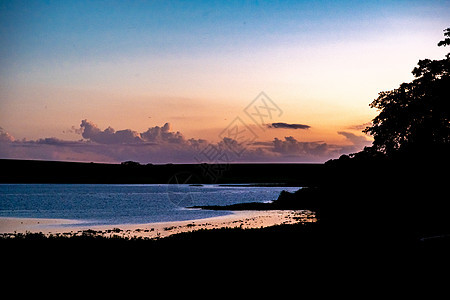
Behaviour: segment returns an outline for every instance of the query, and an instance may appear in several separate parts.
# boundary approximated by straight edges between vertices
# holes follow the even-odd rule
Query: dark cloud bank
[[[279,122],[280,123],[273,123],[266,126],[269,128],[276,128],[293,129],[309,129],[310,127],[309,125],[299,124],[291,124]]]
[[[116,130],[110,127],[102,130],[91,121],[82,120],[79,128],[75,128],[73,132],[80,134],[82,139],[75,141],[70,141],[53,138],[46,138],[35,140],[17,140],[0,127],[0,158],[59,160],[108,162],[120,162],[130,160],[138,161],[142,163],[196,163],[200,162],[213,163],[238,162],[323,162],[331,158],[336,158],[343,154],[355,152],[370,144],[366,137],[343,131],[337,133],[345,137],[348,145],[336,145],[323,142],[303,142],[290,135],[281,139],[275,138],[271,141],[252,142],[247,144],[226,137],[217,143],[210,143],[202,139],[187,139],[180,131],[173,131],[170,124],[166,123],[162,126],[154,126],[143,132],[138,132],[130,129]],[[269,128],[306,129],[311,128],[307,125],[280,123],[272,123]]]

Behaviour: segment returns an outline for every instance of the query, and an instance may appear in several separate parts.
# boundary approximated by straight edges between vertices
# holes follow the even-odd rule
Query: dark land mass
[[[268,165],[246,164],[233,164],[218,181],[222,183],[300,183],[305,187],[294,193],[283,192],[271,203],[240,204],[229,207],[211,207],[207,209],[306,209],[314,211],[319,221],[313,224],[282,225],[270,228],[246,230],[242,229],[226,229],[185,233],[158,240],[122,239],[108,239],[85,236],[81,238],[45,237],[37,235],[31,235],[16,239],[0,238],[0,247],[7,257],[16,257],[20,253],[27,252],[22,257],[33,261],[72,258],[83,263],[95,263],[96,258],[101,257],[110,262],[118,257],[156,257],[160,260],[188,261],[195,265],[209,266],[212,262],[225,264],[253,262],[254,267],[270,263],[301,267],[318,268],[318,265],[338,263],[340,268],[351,266],[369,269],[382,265],[388,269],[395,263],[404,262],[404,266],[433,265],[438,266],[450,258],[450,207],[448,194],[449,172],[448,148],[438,151],[422,149],[423,150],[392,158],[349,159],[345,157],[319,165],[273,164]],[[173,175],[194,170],[201,175],[202,168],[197,165],[159,165],[141,166],[19,161],[4,160],[0,163],[10,169],[2,169],[2,182],[37,182],[168,183]],[[31,248],[33,253],[41,253],[41,256],[29,255]],[[202,184],[199,180],[188,184]]]
[[[269,203],[238,204],[225,207],[201,207],[208,209],[243,210],[290,209],[307,209],[316,212],[319,222],[309,225],[282,226],[276,229],[240,230],[230,230],[183,234],[157,241],[135,241],[130,243],[140,244],[148,242],[154,244],[195,249],[197,247],[218,247],[215,252],[220,254],[222,235],[228,236],[227,247],[240,249],[243,244],[250,249],[255,245],[269,249],[275,247],[274,251],[305,251],[311,247],[313,253],[318,253],[317,248],[344,253],[353,249],[359,249],[360,253],[369,256],[378,253],[421,248],[448,249],[450,232],[450,206],[448,202],[449,160],[440,155],[434,158],[430,155],[426,161],[412,158],[420,156],[405,156],[401,159],[357,159],[349,160],[344,157],[321,165],[284,165],[272,164],[268,165],[240,164],[231,165],[229,170],[220,181],[233,183],[258,182],[308,182],[307,187],[294,193],[282,192],[276,201]],[[3,160],[2,165],[10,168],[6,174],[11,171],[11,165],[24,172],[29,168],[28,175],[22,176],[16,171],[11,178],[2,171],[2,182],[153,182],[163,182],[175,172],[182,172],[196,169],[199,165],[166,165],[138,166],[19,161]],[[292,243],[300,243],[303,248],[290,248]],[[53,173],[58,169],[62,170],[58,178]],[[314,246],[305,246],[314,238]],[[43,178],[39,177],[39,171],[44,172]],[[273,230],[278,234],[265,234]],[[98,179],[99,173],[106,177]],[[129,175],[138,170],[138,175]],[[143,171],[154,170],[149,174]],[[73,170],[77,175],[70,175]],[[212,242],[217,236],[217,243]]]
[[[450,234],[450,207],[448,194],[449,172],[449,152],[447,148],[440,149],[422,149],[392,158],[349,159],[345,157],[322,164],[231,164],[221,177],[217,179],[217,183],[248,183],[263,182],[277,184],[295,184],[307,187],[294,193],[282,192],[276,201],[268,203],[239,204],[226,207],[201,207],[209,209],[241,210],[250,209],[307,209],[316,212],[321,224],[337,235],[341,241],[346,239],[351,240],[355,235],[368,236],[376,235],[381,239],[396,242],[402,239],[408,243],[422,238]],[[182,175],[187,173],[190,177],[186,183],[193,184],[208,183],[201,165],[190,164],[174,165],[164,165],[104,164],[34,161],[0,160],[1,173],[0,182],[77,183],[184,183]],[[177,181],[172,180],[177,175]]]
[[[229,205],[219,205],[197,206],[188,207],[193,208],[211,210],[226,210],[230,211],[253,210],[308,210],[317,211],[320,209],[318,200],[320,191],[316,188],[305,187],[293,193],[282,191],[276,200],[268,203],[256,202],[240,203]]]
[[[0,159],[0,183],[109,183],[164,184],[168,183],[181,184],[206,184],[210,183],[223,184],[254,184],[255,186],[273,184],[288,186],[308,186],[319,180],[323,176],[324,164],[169,164],[155,165],[151,164],[143,165],[132,162],[127,162],[119,164],[84,163],[48,161]]]

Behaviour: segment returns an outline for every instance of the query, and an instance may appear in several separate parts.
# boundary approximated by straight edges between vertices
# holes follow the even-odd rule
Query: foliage
[[[374,118],[371,126],[366,128],[364,132],[373,135],[374,139],[372,147],[367,147],[363,152],[378,152],[390,156],[401,150],[422,149],[428,147],[437,147],[450,144],[450,52],[441,60],[432,60],[428,59],[420,60],[412,72],[415,78],[411,83],[403,83],[396,89],[379,93],[379,97],[372,102],[370,106],[379,110],[379,115]],[[445,46],[450,45],[450,28],[446,28],[444,33],[445,39],[439,42],[437,46]]]

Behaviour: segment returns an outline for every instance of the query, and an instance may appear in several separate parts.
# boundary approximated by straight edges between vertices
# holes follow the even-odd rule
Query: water
[[[226,211],[210,211],[185,208],[196,205],[225,205],[248,202],[265,202],[275,200],[282,190],[295,191],[299,189],[298,187],[253,187],[239,186],[227,187],[215,185],[192,186],[184,184],[171,185],[161,184],[138,185],[88,184],[0,184],[0,217],[47,218],[57,218],[78,220],[85,225],[135,224],[155,222],[189,220],[225,215],[231,213]]]

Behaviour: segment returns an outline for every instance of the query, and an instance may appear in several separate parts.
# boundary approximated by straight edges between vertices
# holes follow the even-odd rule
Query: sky
[[[393,89],[413,79],[411,72],[420,58],[442,59],[448,50],[437,46],[450,19],[450,1],[82,1],[0,1],[0,158],[109,162],[115,163],[130,160],[146,163],[249,162],[320,162],[358,151],[371,144],[371,137],[361,132],[378,113],[368,106],[379,92]]]

